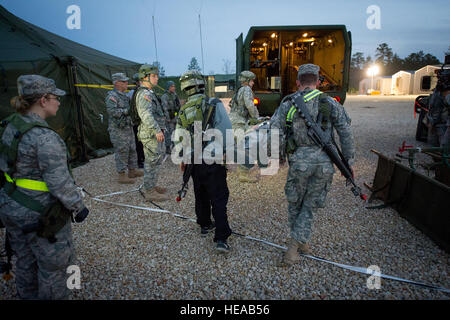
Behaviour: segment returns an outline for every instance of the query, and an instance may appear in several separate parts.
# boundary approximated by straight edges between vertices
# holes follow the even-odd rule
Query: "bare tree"
[[[231,72],[231,61],[228,59],[222,59],[223,63],[223,70],[225,74],[230,74]]]

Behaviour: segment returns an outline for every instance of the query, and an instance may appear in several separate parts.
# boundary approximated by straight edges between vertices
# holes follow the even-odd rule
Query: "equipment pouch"
[[[69,210],[64,207],[60,201],[58,201],[50,206],[46,208],[46,209],[40,218],[40,227],[37,232],[37,236],[47,238],[51,242],[55,242],[56,240],[55,236],[66,224],[72,218],[72,214]]]
[[[296,148],[296,145],[295,140],[293,135],[292,135],[287,139],[286,146],[286,152],[287,154],[291,154],[295,152]]]

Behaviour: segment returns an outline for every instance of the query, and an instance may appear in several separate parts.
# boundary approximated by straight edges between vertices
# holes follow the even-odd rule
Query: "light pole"
[[[373,80],[374,76],[378,74],[379,72],[379,67],[375,65],[372,65],[372,66],[368,68],[367,73],[370,77],[371,75],[371,92],[374,91],[373,86]]]

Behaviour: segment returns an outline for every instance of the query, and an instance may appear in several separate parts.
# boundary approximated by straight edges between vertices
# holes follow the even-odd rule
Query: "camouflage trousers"
[[[244,123],[240,122],[236,123],[232,123],[233,136],[235,141],[235,148],[237,149],[239,148],[239,144],[243,139],[245,134],[249,128],[249,126]],[[245,161],[246,163],[244,164],[240,164],[239,166],[240,170],[247,172],[255,165],[247,163],[248,161],[248,158],[246,157]],[[237,157],[237,153],[236,156],[236,161],[238,160]]]
[[[153,138],[142,139],[144,150],[145,157],[144,166],[144,189],[149,190],[153,188],[157,185],[160,167],[165,153],[165,142],[158,142],[155,135]]]
[[[5,226],[8,234],[13,252],[17,259],[15,265],[15,276],[17,292],[21,299],[68,299],[70,291],[67,287],[67,280],[70,275],[66,273],[67,267],[75,263],[75,252],[73,244],[71,222],[67,223],[55,236],[57,240],[55,243],[51,243],[45,238],[38,237],[35,232],[24,234],[21,228],[28,224],[37,222],[40,214],[23,207],[19,204],[0,191],[0,199],[2,203],[0,206],[0,218]]]
[[[117,172],[122,172],[128,169],[137,169],[137,157],[135,139],[133,130],[134,129],[130,126],[123,129],[111,128],[109,130],[110,139],[114,147],[115,155],[115,160]]]
[[[311,164],[299,162],[290,163],[285,190],[288,203],[288,221],[290,229],[290,236],[301,243],[307,243],[310,239],[314,215],[318,208],[323,208],[325,203],[326,196],[331,187],[334,170],[332,163],[315,164]]]

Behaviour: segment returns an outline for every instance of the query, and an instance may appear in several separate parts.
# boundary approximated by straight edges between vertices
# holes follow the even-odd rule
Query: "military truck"
[[[296,91],[296,81],[298,66],[307,63],[313,63],[320,66],[321,85],[318,89],[327,93],[343,104],[345,100],[348,82],[351,52],[351,32],[347,31],[345,25],[317,25],[313,26],[251,26],[244,42],[242,32],[236,40],[236,83],[238,84],[239,73],[244,70],[249,70],[256,74],[253,90],[255,94],[255,102],[261,115],[271,115],[278,106],[283,97]]]

